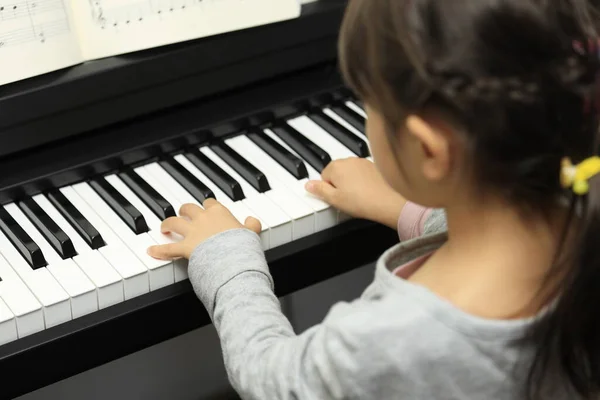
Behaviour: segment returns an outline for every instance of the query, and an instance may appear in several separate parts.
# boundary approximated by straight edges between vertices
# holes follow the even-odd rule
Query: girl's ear
[[[421,152],[420,157],[422,161],[420,167],[425,178],[432,181],[440,181],[447,177],[450,171],[450,138],[443,130],[425,120],[421,116],[411,115],[406,119],[406,127],[408,132],[417,143],[416,149]]]

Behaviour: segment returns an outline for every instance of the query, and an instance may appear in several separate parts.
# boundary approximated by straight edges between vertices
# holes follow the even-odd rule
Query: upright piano
[[[152,259],[144,252],[148,245],[165,242],[159,230],[160,221],[177,212],[179,205],[189,202],[200,203],[209,196],[225,203],[240,220],[252,214],[263,222],[261,237],[279,297],[371,262],[398,239],[395,232],[374,223],[353,219],[305,193],[303,186],[307,179],[319,178],[320,172],[331,160],[349,157],[370,157],[363,105],[342,85],[337,64],[337,36],[345,5],[345,0],[321,0],[305,4],[298,19],[92,62],[0,87],[0,378],[0,398],[10,399],[210,323],[187,278],[186,261],[164,262]]]

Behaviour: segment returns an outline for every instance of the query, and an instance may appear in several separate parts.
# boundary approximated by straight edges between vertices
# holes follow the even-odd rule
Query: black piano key
[[[77,253],[71,240],[68,236],[32,198],[25,199],[18,204],[21,209],[33,224],[40,232],[63,259],[68,259],[76,256]]]
[[[174,159],[169,158],[160,161],[160,165],[181,185],[197,200],[202,203],[208,198],[216,198],[213,192],[187,169]]]
[[[232,177],[198,149],[194,149],[185,154],[186,158],[197,168],[204,174],[233,201],[242,201],[245,197],[241,185]]]
[[[255,131],[247,133],[247,137],[251,140],[266,153],[277,162],[291,174],[299,180],[308,178],[308,172],[304,162],[263,132]]]
[[[134,170],[128,169],[127,170],[119,173],[118,175],[127,186],[162,220],[175,216],[177,216],[171,204],[141,177]]]
[[[370,156],[370,152],[367,143],[359,137],[346,129],[345,127],[325,114],[319,111],[309,113],[308,117],[314,121],[318,125],[325,130],[340,142],[351,150],[357,156],[365,158]]]
[[[365,123],[365,118],[360,115],[346,106],[344,105],[335,105],[330,107],[331,110],[337,114],[349,124],[360,132],[366,136]]]
[[[271,190],[268,180],[264,173],[254,166],[223,142],[218,142],[212,145],[211,144],[211,149],[218,155],[235,171],[260,193],[264,193]]]
[[[47,194],[47,198],[62,215],[73,227],[90,247],[95,250],[105,246],[104,240],[100,234],[96,229],[59,190],[53,190]]]
[[[18,224],[4,207],[0,206],[0,228],[19,252],[27,261],[34,270],[48,265],[41,250],[37,244],[32,239]]]
[[[322,172],[325,167],[331,162],[331,158],[329,154],[293,128],[286,124],[279,124],[270,128],[275,134],[319,172]]]
[[[150,231],[142,214],[120,193],[104,178],[100,177],[89,182],[90,185],[97,193],[121,218],[130,229],[132,229],[135,234],[140,234]]]

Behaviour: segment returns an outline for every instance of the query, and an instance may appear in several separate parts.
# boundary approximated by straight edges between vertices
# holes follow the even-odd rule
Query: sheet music
[[[119,28],[123,29],[132,24],[144,24],[153,19],[161,21],[178,16],[179,13],[183,13],[191,7],[199,7],[203,5],[203,0],[93,0],[88,0],[92,9],[92,14],[93,22],[103,29],[107,28]]]
[[[91,59],[130,52],[256,26],[298,17],[300,13],[300,5],[298,0],[76,0],[72,3],[77,17],[84,58]]]
[[[69,9],[65,5],[64,0],[0,0],[0,57],[4,62],[0,64],[0,85],[32,76],[52,71],[76,64],[82,61],[81,55],[77,41],[71,25],[72,18]]]

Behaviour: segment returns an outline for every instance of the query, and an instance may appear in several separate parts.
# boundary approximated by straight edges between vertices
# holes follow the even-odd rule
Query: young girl
[[[599,106],[596,96],[599,67],[595,9],[588,0],[350,0],[340,39],[340,63],[347,82],[364,100],[368,115],[367,131],[376,165],[364,160],[345,160],[329,164],[320,182],[310,182],[306,189],[349,214],[398,227],[402,242],[385,253],[377,263],[374,281],[356,302],[336,304],[322,323],[297,336],[281,311],[257,233],[260,225],[250,218],[243,227],[223,206],[210,199],[201,207],[185,204],[179,217],[164,221],[163,231],[180,233],[185,239],[176,244],[149,248],[150,254],[158,258],[189,257],[189,276],[195,290],[208,311],[221,339],[224,359],[232,385],[244,399],[459,399],[484,400],[597,398],[600,390],[600,188],[597,138]]]

